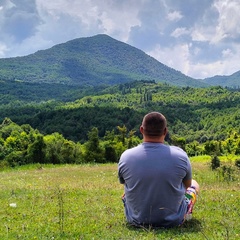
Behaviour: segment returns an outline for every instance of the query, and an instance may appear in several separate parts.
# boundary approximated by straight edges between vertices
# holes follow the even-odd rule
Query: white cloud
[[[169,12],[167,16],[167,19],[171,21],[176,21],[180,20],[183,16],[182,15],[179,11],[172,11],[174,12]]]
[[[7,0],[5,4],[5,7],[7,10],[12,8],[17,6],[12,2],[13,1]]]
[[[191,62],[189,65],[188,75],[197,78],[205,78],[217,75],[230,75],[237,71],[239,71],[239,63],[240,47],[236,45],[235,52],[235,53],[231,50],[230,49],[226,49],[221,52],[221,56],[222,57],[217,60],[206,63],[207,62]]]
[[[195,41],[207,41],[212,44],[217,44],[227,39],[229,41],[240,38],[240,24],[239,26],[240,18],[239,14],[240,10],[240,5],[238,0],[215,0],[209,9],[206,9],[202,17],[202,21],[198,21],[193,27],[192,38]]]
[[[185,74],[188,75],[189,73],[190,64],[189,59],[189,46],[186,44],[182,44],[184,45],[176,45],[170,48],[161,48],[161,46],[160,45],[156,46],[156,48],[149,52],[147,53],[164,64],[170,67],[180,71]]]
[[[222,54],[223,58],[227,58],[232,57],[230,58],[234,57],[234,55],[231,49],[227,48],[228,49],[224,49],[222,52]]]
[[[202,29],[196,29],[192,31],[191,36],[193,41],[205,42],[210,41],[212,34],[207,34],[207,33],[202,31]]]
[[[218,60],[208,62],[204,61],[192,61],[191,49],[195,55],[198,55],[201,50],[198,48],[192,46],[192,44],[184,44],[182,45],[176,45],[171,48],[162,48],[158,45],[155,49],[147,53],[150,55],[154,57],[154,58],[168,66],[180,71],[186,75],[198,79],[202,79],[216,75],[230,75],[235,72],[239,70],[239,65],[240,47],[236,44],[233,52],[231,49],[224,49],[221,53],[221,58]]]
[[[127,43],[142,50],[156,58],[161,62],[190,76],[197,78],[203,78],[223,74],[230,74],[239,70],[240,52],[240,5],[239,0],[206,0],[196,1],[154,0],[124,0],[120,1],[112,0],[53,0],[49,1],[43,0],[0,0],[0,57],[20,56],[29,54],[75,38],[92,36],[103,32],[116,39]]]
[[[239,39],[240,35],[240,24],[239,26],[240,18],[240,14],[239,16],[240,8],[240,4],[238,0],[227,0],[223,1],[216,1],[214,5],[214,7],[218,10],[219,14],[218,24],[216,30],[216,35],[214,39],[214,42],[220,41],[226,38],[235,39]]]
[[[70,16],[74,18],[76,29],[76,35],[78,34],[79,37],[83,36],[87,36],[99,33],[105,33],[110,35],[114,34],[118,38],[122,40],[126,41],[128,37],[128,34],[132,26],[139,24],[137,17],[138,12],[138,8],[136,8],[136,2],[134,1],[128,2],[128,4],[118,4],[114,1],[94,1],[84,0],[80,1],[76,0],[68,1],[65,0],[53,1],[38,0],[38,8],[44,21],[45,17],[46,18],[45,14],[48,13],[48,18],[52,18],[58,21],[62,14]],[[46,22],[47,26],[49,24]]]
[[[222,73],[220,74],[222,75],[230,75],[235,72],[240,70],[239,65],[240,58],[239,60],[240,52],[240,47],[238,43],[234,43],[233,45],[232,43],[232,48],[227,48],[222,51],[222,56],[221,60],[223,63],[222,69],[220,68],[217,70]]]
[[[5,54],[8,49],[6,45],[5,44],[0,42],[0,58],[5,56]]]
[[[35,29],[35,33],[25,38],[24,41],[16,42],[12,48],[11,46],[7,54],[15,56],[26,55],[37,51],[37,50],[49,48],[56,44],[68,41],[75,38],[91,36],[101,33],[107,34],[119,40],[127,42],[132,26],[141,24],[137,17],[138,13],[138,8],[136,8],[136,3],[134,0],[128,4],[123,4],[119,6],[115,1],[107,0],[109,1],[96,1],[82,0],[81,2],[77,0],[68,1],[64,0],[53,1],[37,0],[36,3],[36,7],[40,22]],[[109,3],[112,7],[108,6]]]
[[[200,19],[194,23],[191,27],[191,33],[192,41],[203,42],[208,42],[210,43],[216,36],[216,32],[218,20],[218,17],[219,15],[214,6],[212,5],[210,8],[206,9]]]
[[[188,30],[184,27],[182,28],[177,28],[171,33],[171,37],[172,36],[176,38],[178,38],[180,36],[184,35],[188,35],[190,31]]]

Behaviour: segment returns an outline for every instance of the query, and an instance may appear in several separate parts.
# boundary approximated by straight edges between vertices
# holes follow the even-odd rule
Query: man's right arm
[[[192,179],[185,179],[184,178],[183,183],[186,189],[189,187],[191,187]]]

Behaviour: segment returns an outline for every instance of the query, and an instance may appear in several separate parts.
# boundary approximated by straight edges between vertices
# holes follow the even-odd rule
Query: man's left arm
[[[184,179],[183,178],[183,183],[186,189],[189,187],[191,187],[192,181],[192,169],[190,161],[188,157],[187,158],[187,164],[186,175]]]
[[[122,168],[120,161],[119,163],[118,166],[118,175],[119,181],[122,185],[123,183],[124,185],[125,181],[121,173],[122,171],[121,167]]]

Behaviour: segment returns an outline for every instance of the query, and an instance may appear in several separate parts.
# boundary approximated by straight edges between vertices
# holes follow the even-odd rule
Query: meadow
[[[199,157],[191,160],[195,179],[200,183],[201,191],[194,209],[193,219],[180,227],[168,229],[134,228],[126,224],[121,197],[123,190],[123,186],[119,184],[117,176],[117,164],[65,165],[29,165],[20,167],[16,169],[7,169],[0,172],[0,239],[100,239],[122,239],[126,240],[137,239],[207,239],[211,240],[218,239],[240,239],[240,185],[239,170],[229,173],[227,177],[219,171],[211,171],[208,159],[203,160]]]

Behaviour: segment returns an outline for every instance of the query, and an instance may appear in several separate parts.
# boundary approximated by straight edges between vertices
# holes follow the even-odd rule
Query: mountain
[[[239,88],[240,86],[240,71],[238,71],[233,74],[229,76],[216,76],[209,78],[204,79],[203,82],[204,82],[210,85],[215,86],[217,85],[225,87]]]
[[[136,80],[153,80],[157,82],[162,82],[178,86],[203,87],[209,86],[208,84],[198,80],[189,77],[159,62],[142,51],[125,43],[116,40],[106,35],[101,34],[91,37],[75,39],[61,44],[56,45],[49,49],[36,52],[27,56],[21,57],[0,59],[0,80],[7,80],[28,82],[35,83],[58,83],[70,85],[80,85],[78,86],[89,85],[93,86],[100,85],[120,84]]]

